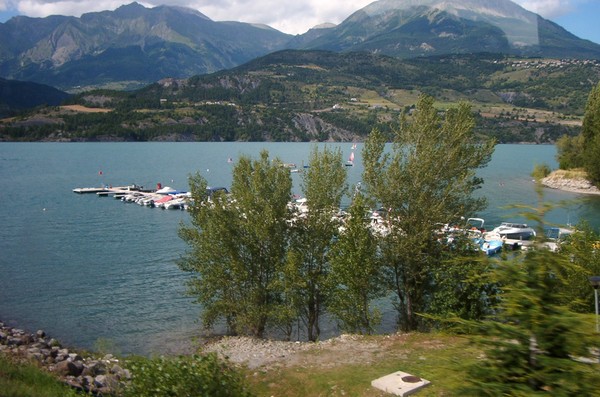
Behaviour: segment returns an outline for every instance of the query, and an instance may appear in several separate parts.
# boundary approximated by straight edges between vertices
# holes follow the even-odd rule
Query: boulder
[[[54,367],[53,371],[60,376],[79,376],[83,369],[83,365],[81,367],[70,361],[65,360],[57,363]]]
[[[103,375],[107,373],[107,369],[105,363],[101,361],[94,361],[89,363],[86,367],[83,372],[84,375],[88,375],[92,376]]]

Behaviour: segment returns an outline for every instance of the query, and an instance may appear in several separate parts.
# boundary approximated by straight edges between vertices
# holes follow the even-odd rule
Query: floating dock
[[[128,185],[130,186],[110,187],[87,187],[81,188],[83,187],[74,188],[72,192],[80,194],[103,193],[117,192],[128,191],[145,191],[137,185]]]

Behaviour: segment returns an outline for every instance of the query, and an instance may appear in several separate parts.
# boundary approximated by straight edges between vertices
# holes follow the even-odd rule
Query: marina
[[[531,248],[535,243],[536,231],[525,223],[504,222],[490,230],[485,230],[485,221],[481,218],[467,218],[464,229],[458,228],[450,228],[447,224],[441,231],[450,242],[453,238],[453,233],[468,233],[472,241],[488,256],[493,256],[503,251],[512,251]],[[168,186],[163,187],[159,182],[156,189],[145,189],[141,186],[135,184],[117,187],[98,187],[76,188],[72,191],[79,194],[89,194],[94,193],[100,197],[112,196],[116,199],[126,203],[135,203],[141,206],[156,208],[178,210],[187,210],[192,202],[191,192],[180,191]],[[370,226],[373,233],[380,236],[385,236],[388,232],[388,225],[384,218],[376,211],[372,211]],[[296,213],[295,217],[305,217],[309,207],[306,198],[298,197],[288,203],[288,208]],[[553,251],[557,250],[560,239],[573,231],[562,228],[553,228],[560,231],[556,237],[548,233],[549,241],[545,245]],[[226,187],[207,187],[206,197],[210,197],[215,191],[221,190],[228,194]],[[346,212],[341,208],[336,216],[340,221],[340,230],[344,230],[343,221]]]

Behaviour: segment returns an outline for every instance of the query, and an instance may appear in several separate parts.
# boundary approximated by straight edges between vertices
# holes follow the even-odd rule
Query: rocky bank
[[[585,172],[581,171],[563,170],[556,170],[542,180],[542,184],[547,187],[560,190],[578,193],[589,194],[600,194],[600,190],[592,184],[586,177]]]
[[[120,360],[109,354],[101,358],[96,358],[86,355],[85,357],[78,353],[62,346],[56,339],[48,337],[42,329],[34,333],[29,333],[21,329],[10,327],[0,321],[0,354],[5,354],[19,360],[37,361],[41,367],[54,374],[64,382],[75,389],[96,395],[113,395],[115,391],[122,387],[131,377],[130,371],[120,366]]]

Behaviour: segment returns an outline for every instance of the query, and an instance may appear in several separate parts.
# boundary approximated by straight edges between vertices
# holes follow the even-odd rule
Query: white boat
[[[528,240],[532,239],[537,235],[534,229],[523,223],[506,222],[502,222],[501,224],[492,230],[493,233],[497,233],[500,237],[505,238],[511,240]]]
[[[348,160],[345,165],[348,166],[353,166],[354,164],[355,155],[354,152],[351,152],[351,153]]]
[[[156,194],[173,194],[177,193],[177,190],[171,187],[167,186],[165,186],[155,191]]]

